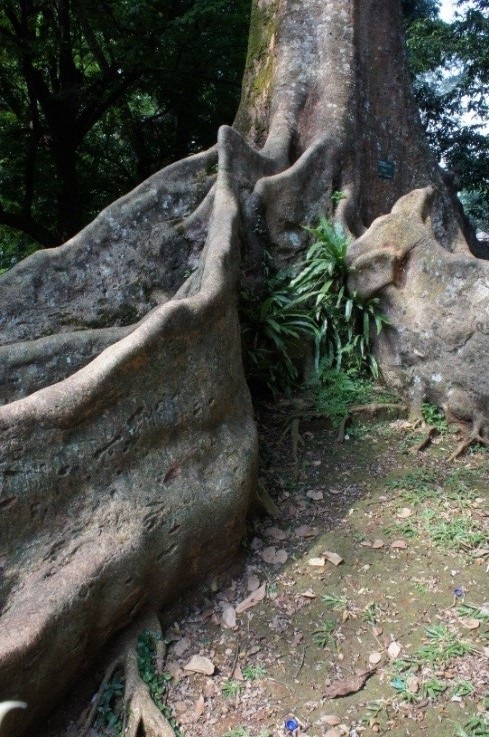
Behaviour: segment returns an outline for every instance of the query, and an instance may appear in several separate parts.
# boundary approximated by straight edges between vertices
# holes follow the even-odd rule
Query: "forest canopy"
[[[5,0],[0,9],[0,269],[6,269],[36,248],[58,245],[86,225],[100,209],[170,162],[214,144],[218,125],[232,122],[238,103],[247,43],[250,0],[85,0],[82,4],[66,0]],[[459,0],[456,20],[450,24],[439,19],[437,0],[402,0],[415,91],[430,141],[445,165],[455,171],[463,190],[462,199],[481,227],[488,229],[489,139],[482,124],[488,117],[487,92],[489,73],[489,25],[487,0]],[[472,112],[478,116],[474,122],[467,118]]]

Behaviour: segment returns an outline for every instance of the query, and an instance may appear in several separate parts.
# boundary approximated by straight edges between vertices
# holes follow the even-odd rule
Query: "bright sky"
[[[455,2],[452,0],[441,0],[440,5],[440,17],[445,21],[452,21],[455,10]]]

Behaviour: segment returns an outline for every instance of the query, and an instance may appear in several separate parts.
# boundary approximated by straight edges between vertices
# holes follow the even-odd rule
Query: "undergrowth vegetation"
[[[267,253],[263,266],[263,293],[246,292],[242,294],[241,309],[244,348],[249,378],[252,383],[267,387],[274,397],[281,393],[287,393],[297,386],[307,353],[313,357],[314,369],[310,378],[330,394],[331,385],[348,395],[348,400],[359,401],[369,390],[363,377],[378,377],[378,366],[370,349],[374,335],[380,333],[387,320],[380,310],[378,298],[363,300],[355,293],[348,293],[346,255],[349,242],[341,226],[322,217],[316,228],[306,228],[314,238],[303,260],[293,271],[274,273]]]

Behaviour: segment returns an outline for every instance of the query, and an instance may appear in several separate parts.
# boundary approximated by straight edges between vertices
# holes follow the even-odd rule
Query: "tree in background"
[[[246,47],[250,0],[176,0],[172,2],[112,0],[5,0],[0,10],[0,245],[15,258],[36,246],[55,246],[75,233],[103,207],[166,164],[214,142],[218,124],[232,121],[239,96],[241,75]]]
[[[410,12],[407,16],[407,35],[410,64],[414,77],[415,92],[431,145],[444,164],[455,173],[461,192],[460,197],[468,213],[483,230],[489,229],[489,138],[487,134],[489,77],[489,2],[485,0],[459,0],[457,16],[452,23],[446,23],[436,16],[436,2],[405,2]]]

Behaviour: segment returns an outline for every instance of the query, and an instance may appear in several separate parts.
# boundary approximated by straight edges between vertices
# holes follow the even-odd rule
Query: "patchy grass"
[[[293,463],[290,436],[282,434],[288,409],[278,411],[262,410],[259,420],[263,452],[260,476],[281,511],[277,518],[252,519],[243,556],[242,572],[193,603],[183,616],[180,610],[169,616],[165,639],[170,643],[165,668],[173,679],[165,684],[165,701],[185,737],[284,737],[284,721],[293,717],[300,721],[299,736],[322,737],[332,728],[340,735],[407,737],[489,737],[487,692],[489,683],[488,504],[489,455],[484,450],[447,463],[456,441],[450,432],[442,432],[427,451],[415,456],[404,451],[413,447],[413,435],[402,422],[366,424],[360,437],[351,432],[349,441],[337,445],[335,430],[322,419],[300,421],[299,465]],[[237,615],[236,627],[227,628],[222,616],[227,606],[235,607],[263,585],[265,596]],[[110,727],[111,714],[118,715],[116,687],[108,694],[97,734],[112,737],[117,733]],[[183,670],[194,653],[208,657],[217,669],[212,677]],[[350,688],[358,675],[368,671],[369,677],[361,688]],[[42,737],[68,737],[69,732],[43,731]],[[330,696],[337,689],[346,695]]]

